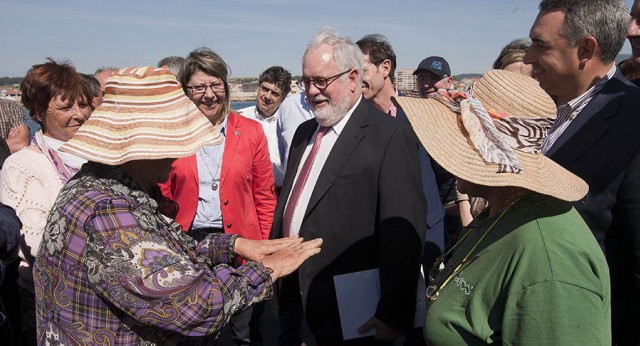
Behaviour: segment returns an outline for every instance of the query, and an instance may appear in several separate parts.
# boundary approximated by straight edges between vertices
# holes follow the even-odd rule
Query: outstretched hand
[[[322,238],[317,238],[309,241],[293,243],[269,255],[263,257],[261,261],[264,266],[272,270],[271,277],[273,281],[289,274],[296,270],[302,263],[310,257],[320,252],[320,247],[322,243]]]
[[[277,251],[292,245],[299,245],[303,242],[303,238],[299,237],[287,237],[279,239],[267,240],[254,240],[237,237],[234,248],[235,253],[247,260],[260,261],[266,256],[274,253]]]

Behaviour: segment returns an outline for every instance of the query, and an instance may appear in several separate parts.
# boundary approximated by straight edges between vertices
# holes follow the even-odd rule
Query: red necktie
[[[283,218],[283,235],[290,237],[294,211],[297,206],[303,189],[305,185],[317,154],[320,148],[322,138],[328,131],[331,127],[319,127],[314,143],[305,161],[295,182],[286,207]]]

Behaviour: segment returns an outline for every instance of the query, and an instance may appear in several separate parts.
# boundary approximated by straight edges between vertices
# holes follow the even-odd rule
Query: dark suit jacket
[[[612,287],[612,313],[614,342],[625,344],[634,344],[640,340],[640,156],[640,90],[618,72],[578,115],[547,153],[550,158],[582,178],[589,184],[589,192],[586,197],[574,204],[604,249],[610,268]]]
[[[379,111],[362,98],[337,140],[327,159],[312,193],[299,233],[306,239],[320,237],[324,239],[321,252],[305,262],[298,270],[299,284],[307,322],[313,334],[325,340],[342,340],[341,331],[333,280],[333,276],[374,268],[381,268],[381,298],[377,306],[376,317],[393,328],[406,331],[413,326],[416,290],[425,226],[426,206],[422,190],[418,157],[418,140],[410,127]],[[305,149],[317,127],[316,119],[310,119],[299,126],[293,139],[281,194],[276,209],[271,237],[281,237],[283,212]],[[281,301],[292,297],[278,296]]]

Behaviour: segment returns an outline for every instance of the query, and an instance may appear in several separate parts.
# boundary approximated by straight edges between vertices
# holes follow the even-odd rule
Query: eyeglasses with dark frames
[[[353,70],[354,69],[348,69],[348,70],[326,78],[321,77],[307,78],[304,77],[296,83],[301,90],[305,90],[309,88],[311,84],[320,90],[324,90],[334,81]]]
[[[206,85],[190,86],[186,86],[186,88],[190,89],[193,94],[202,94],[206,93],[207,88],[211,88],[212,92],[216,93],[223,92],[224,90],[224,84],[222,83],[211,83],[213,84]]]

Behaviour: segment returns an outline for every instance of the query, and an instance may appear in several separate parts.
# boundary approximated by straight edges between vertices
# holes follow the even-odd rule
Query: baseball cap
[[[449,65],[445,59],[441,57],[437,56],[431,56],[422,60],[415,71],[414,71],[413,75],[415,75],[421,70],[426,70],[430,71],[439,76],[445,76],[443,75],[451,76],[451,71]]]

